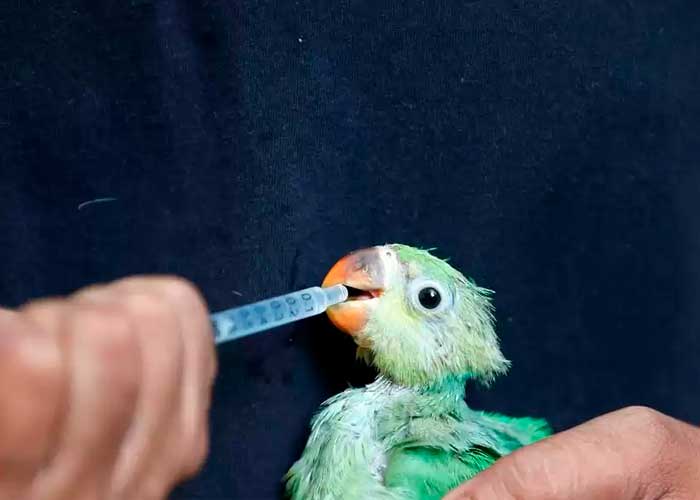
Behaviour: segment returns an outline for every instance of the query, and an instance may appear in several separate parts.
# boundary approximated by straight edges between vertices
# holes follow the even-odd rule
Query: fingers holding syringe
[[[206,307],[198,292],[188,283],[178,278],[158,277],[137,277],[119,281],[107,287],[94,287],[78,294],[82,300],[110,302],[123,308],[126,315],[133,319],[134,328],[140,347],[143,374],[138,409],[114,474],[112,498],[159,498],[177,481],[191,474],[201,466],[208,446],[207,415],[211,386],[216,366],[212,337]]]
[[[13,404],[0,404],[0,431],[18,439],[0,439],[0,464],[7,473],[9,463],[22,471],[2,477],[13,477],[13,484],[0,482],[0,497],[20,498],[31,483],[36,498],[163,498],[172,484],[200,467],[207,448],[207,410],[216,363],[206,307],[194,287],[177,278],[134,278],[107,285],[91,287],[66,298],[31,303],[19,312],[0,312],[0,380],[14,380],[0,392],[0,396]]]
[[[69,298],[39,302],[24,308],[23,313],[37,325],[41,325],[44,334],[55,337],[61,351],[63,390],[60,394],[61,412],[54,431],[52,451],[33,485],[33,498],[69,498],[76,499],[104,497],[120,450],[120,445],[129,428],[135,412],[140,385],[141,370],[138,343],[133,332],[130,318],[110,304],[93,303]]]
[[[155,296],[163,298],[175,311],[176,331],[179,335],[182,346],[182,379],[179,389],[179,410],[174,412],[176,432],[172,434],[166,446],[170,448],[168,455],[175,462],[172,466],[179,479],[184,479],[196,473],[204,460],[208,449],[208,412],[211,400],[211,389],[217,369],[217,362],[210,322],[207,307],[200,293],[189,283],[179,278],[161,277],[147,278],[130,278],[114,284],[117,288],[126,291],[147,290]]]

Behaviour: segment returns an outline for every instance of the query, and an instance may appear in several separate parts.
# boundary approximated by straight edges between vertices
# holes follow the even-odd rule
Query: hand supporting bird
[[[700,498],[700,429],[645,407],[629,407],[594,419],[584,424],[519,450],[497,462],[491,467],[446,496],[445,500],[693,500]]]

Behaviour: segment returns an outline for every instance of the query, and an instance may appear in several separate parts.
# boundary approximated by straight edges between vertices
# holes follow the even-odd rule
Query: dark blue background
[[[468,399],[475,407],[548,417],[558,430],[627,404],[647,404],[686,420],[700,421],[700,338],[700,3],[696,1],[335,1],[35,1],[1,2],[0,18],[0,302],[9,305],[133,273],[176,272],[196,282],[215,310],[317,283],[336,259],[354,248],[393,241],[431,247],[496,294],[498,329],[514,369],[489,391],[473,388]],[[221,372],[214,395],[212,455],[202,476],[173,495],[178,499],[271,499],[279,496],[279,479],[302,449],[311,415],[325,397],[366,380],[370,373],[354,362],[352,343],[320,318],[226,346],[220,350]],[[83,201],[108,196],[118,201],[77,208]]]

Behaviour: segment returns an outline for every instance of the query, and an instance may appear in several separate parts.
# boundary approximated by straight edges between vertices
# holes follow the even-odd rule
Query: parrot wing
[[[543,420],[531,418],[514,418],[496,414],[469,411],[467,419],[443,418],[411,419],[401,431],[402,439],[394,444],[388,458],[384,481],[387,487],[413,491],[415,500],[439,500],[449,491],[491,465],[501,457],[523,446],[548,436],[551,432],[547,423]]]

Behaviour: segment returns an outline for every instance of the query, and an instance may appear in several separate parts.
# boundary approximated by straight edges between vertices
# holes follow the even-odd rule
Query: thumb
[[[692,432],[695,440],[697,432],[688,425],[649,409],[636,407],[622,410],[600,417],[582,425],[519,450],[499,460],[492,466],[446,496],[445,500],[504,500],[513,499],[526,500],[599,499],[636,500],[663,498],[671,491],[682,486],[684,472],[681,463],[694,455],[689,437]]]

